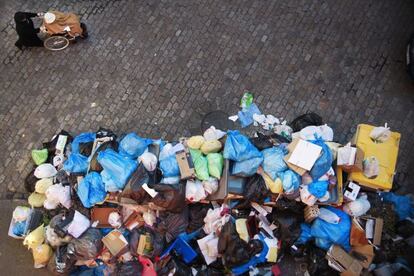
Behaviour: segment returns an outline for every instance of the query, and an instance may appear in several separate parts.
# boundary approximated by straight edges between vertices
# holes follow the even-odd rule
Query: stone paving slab
[[[398,166],[400,183],[408,187],[414,171],[414,88],[405,71],[405,49],[407,40],[414,29],[414,2],[402,0],[388,1],[303,1],[295,0],[273,1],[254,0],[244,1],[170,1],[98,0],[79,1],[71,0],[40,1],[6,0],[0,4],[0,29],[2,37],[0,47],[0,198],[25,198],[23,178],[31,170],[30,150],[39,146],[63,128],[76,134],[83,131],[97,130],[99,126],[110,128],[118,132],[134,131],[143,136],[171,139],[200,132],[200,124],[204,114],[220,109],[230,115],[236,114],[240,97],[247,89],[255,94],[255,101],[264,112],[290,120],[307,111],[316,111],[334,128],[337,141],[344,142],[350,139],[355,131],[357,123],[383,124],[387,122],[392,129],[402,133]],[[13,18],[14,11],[44,11],[50,8],[76,12],[89,27],[90,39],[73,45],[61,52],[50,52],[43,48],[20,51],[13,46],[16,39]]]

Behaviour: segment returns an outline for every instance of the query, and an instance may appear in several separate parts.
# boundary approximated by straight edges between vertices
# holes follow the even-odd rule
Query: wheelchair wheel
[[[44,47],[49,50],[53,51],[57,51],[65,49],[69,44],[70,43],[68,39],[66,37],[62,36],[51,36],[44,41]]]

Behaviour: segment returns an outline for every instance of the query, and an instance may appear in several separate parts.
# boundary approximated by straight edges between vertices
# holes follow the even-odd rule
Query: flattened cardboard
[[[193,161],[192,161],[190,153],[183,150],[176,153],[176,158],[180,170],[181,180],[185,180],[193,178],[195,178],[195,171]]]
[[[359,276],[363,268],[362,264],[357,260],[350,255],[339,246],[334,245],[329,248],[327,253],[326,258],[329,262],[331,266],[340,271],[342,276]]]
[[[108,220],[110,213],[120,211],[116,208],[103,208],[93,207],[91,211],[91,222],[93,223],[97,221],[98,221],[98,224],[94,227],[99,228],[115,228],[109,224]]]
[[[122,251],[128,247],[128,242],[121,232],[117,230],[113,230],[104,237],[103,236],[102,241],[104,244],[106,246],[113,256],[118,256],[118,254],[123,253]]]
[[[207,201],[211,201],[222,200],[226,198],[228,194],[228,186],[229,166],[229,161],[230,160],[226,159],[224,161],[224,166],[222,176],[220,179],[218,189],[215,193],[209,195],[206,199]]]
[[[287,165],[289,168],[297,173],[302,176],[302,175],[306,173],[306,170],[288,162],[288,161],[292,154],[294,149],[298,143],[300,139],[298,138],[296,139],[294,139],[287,147],[289,154],[284,157],[284,160]]]
[[[314,164],[319,157],[322,150],[322,147],[302,139],[298,139],[294,141],[294,146],[291,152],[289,147],[289,154],[286,160],[291,164],[295,165],[307,171],[311,170]]]

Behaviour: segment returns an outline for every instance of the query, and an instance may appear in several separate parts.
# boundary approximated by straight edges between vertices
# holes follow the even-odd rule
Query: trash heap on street
[[[411,273],[408,263],[401,257],[405,250],[411,250],[414,245],[413,201],[411,197],[398,195],[391,192],[397,159],[400,134],[390,131],[388,127],[377,127],[359,124],[353,140],[344,145],[334,142],[334,131],[315,113],[303,114],[289,124],[271,116],[249,110],[256,107],[248,97],[242,107],[243,126],[251,124],[262,125],[270,134],[257,133],[250,138],[237,131],[224,132],[212,126],[201,135],[183,138],[173,142],[143,138],[132,132],[119,136],[110,130],[101,128],[95,132],[82,133],[76,136],[63,130],[31,153],[35,166],[25,180],[26,189],[31,193],[28,199],[28,206],[19,206],[14,210],[8,235],[22,241],[32,252],[35,268],[46,268],[55,275],[149,275],[275,275],[286,274],[288,260],[293,258],[295,265],[311,275],[319,273],[329,274],[358,275],[364,272],[379,275],[392,275],[387,273]]]

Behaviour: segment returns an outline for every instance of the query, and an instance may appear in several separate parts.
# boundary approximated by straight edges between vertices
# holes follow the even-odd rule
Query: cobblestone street
[[[402,133],[398,165],[399,183],[411,188],[414,174],[414,85],[405,70],[405,56],[406,44],[414,29],[414,1],[355,1],[300,1],[294,0],[272,1],[137,1],[131,0],[41,1],[5,0],[0,5],[0,27],[2,38],[0,42],[0,199],[23,198],[27,196],[24,189],[24,178],[32,167],[30,151],[63,129],[75,134],[104,127],[112,129],[117,132],[134,131],[145,137],[173,139],[183,135],[200,133],[200,124],[204,115],[215,110],[221,110],[232,116],[237,113],[241,96],[247,89],[255,95],[255,101],[263,112],[290,120],[308,111],[319,113],[335,132],[335,140],[345,142],[353,136],[357,123],[382,124],[387,122],[391,129]],[[17,36],[14,27],[13,14],[17,11],[45,11],[49,9],[76,12],[88,26],[90,37],[60,52],[52,52],[42,48],[20,51],[14,46]]]

